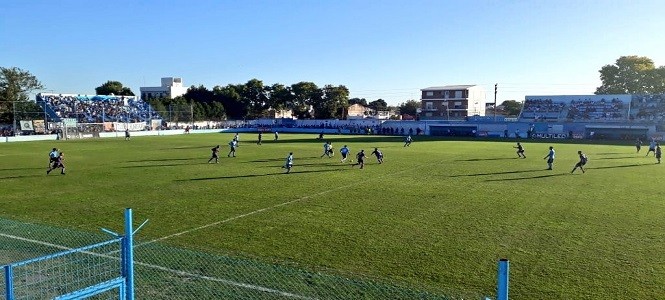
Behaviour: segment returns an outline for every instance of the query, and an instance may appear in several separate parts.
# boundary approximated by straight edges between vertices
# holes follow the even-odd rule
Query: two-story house
[[[421,89],[421,111],[420,115],[421,119],[462,119],[466,117],[476,115],[485,116],[485,91],[481,86],[475,85],[448,85],[450,86],[430,87]]]

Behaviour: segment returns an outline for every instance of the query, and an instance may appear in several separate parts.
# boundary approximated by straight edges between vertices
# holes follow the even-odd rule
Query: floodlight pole
[[[494,116],[494,121],[496,121],[496,117],[497,101],[497,97],[498,83],[496,83],[494,87],[494,104],[493,108]]]

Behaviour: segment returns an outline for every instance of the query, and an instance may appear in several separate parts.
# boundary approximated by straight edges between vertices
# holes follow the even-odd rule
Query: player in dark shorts
[[[218,164],[219,153],[220,149],[220,145],[217,145],[211,149],[212,152],[211,157],[208,162],[209,163],[211,163],[214,158],[216,164],[217,162]]]
[[[357,163],[356,164],[352,164],[351,167],[356,166],[354,165],[359,165],[362,170],[364,166],[364,158],[366,157],[366,153],[365,155],[364,150],[362,150],[356,155],[357,161]]]
[[[655,156],[657,160],[657,164],[659,164],[661,163],[662,151],[660,146],[658,142],[656,145]]]
[[[258,140],[257,145],[261,145],[262,143],[262,132],[259,132],[258,135]]]
[[[383,162],[383,153],[377,148],[375,148],[371,155],[375,155],[379,164],[382,164]]]
[[[48,162],[49,169],[52,165],[52,164],[56,162],[59,155],[58,149],[57,148],[53,148],[51,152],[49,154],[49,164]]]
[[[47,175],[51,173],[50,172],[58,168],[61,168],[61,174],[64,175],[65,175],[64,156],[65,155],[61,152],[56,160],[53,164],[47,171]]]
[[[552,146],[549,147],[549,151],[548,154],[542,159],[547,159],[547,162],[548,166],[547,170],[553,170],[553,164],[555,157],[555,151]]]
[[[655,153],[657,141],[656,143],[655,139],[652,139],[650,143],[649,144],[649,149],[645,157],[649,155],[650,152],[654,152]]]
[[[578,168],[580,168],[583,173],[585,173],[584,166],[587,162],[587,160],[588,160],[586,155],[581,152],[583,151],[578,151],[579,159],[580,159],[571,172],[571,174]]]
[[[235,139],[230,142],[229,141],[230,151],[227,156],[228,157],[236,157],[236,153],[237,141]]]
[[[526,158],[526,156],[524,154],[524,149],[520,142],[517,142],[517,146],[513,148],[516,148],[517,150],[518,159],[519,158]]]
[[[130,134],[129,129],[126,129],[125,132],[125,139],[126,141],[130,140]]]
[[[635,143],[635,148],[636,146],[637,153],[639,153],[641,149],[642,141],[638,138]]]

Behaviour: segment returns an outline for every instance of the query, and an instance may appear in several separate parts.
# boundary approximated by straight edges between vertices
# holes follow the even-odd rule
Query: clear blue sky
[[[484,86],[491,102],[494,82],[499,84],[499,102],[506,99],[523,100],[525,95],[570,94],[591,94],[600,83],[597,70],[625,54],[651,57],[658,66],[665,65],[665,4],[662,0],[644,1],[587,0],[577,1],[431,1],[355,0],[177,1],[13,0],[1,0],[0,5],[0,66],[22,68],[36,75],[48,90],[60,93],[93,94],[94,88],[109,80],[118,80],[138,94],[139,86],[158,86],[161,77],[182,77],[186,85],[214,86],[241,83],[253,78],[263,80],[264,84],[282,83],[288,85],[301,81],[311,81],[320,86],[327,84],[347,85],[353,97],[366,98],[370,101],[383,98],[391,105],[420,97],[419,88],[452,84],[478,84]]]

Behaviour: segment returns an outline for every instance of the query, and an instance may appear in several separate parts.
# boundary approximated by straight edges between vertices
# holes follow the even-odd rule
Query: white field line
[[[168,268],[152,264],[144,263],[135,261],[134,264],[162,271],[169,272],[182,276],[192,277],[200,279],[218,282],[238,287],[276,294],[287,297],[291,297],[291,298],[312,300],[317,298],[307,297],[261,286],[243,283],[209,276],[206,276]],[[0,233],[0,236],[4,237],[47,246],[63,250],[72,250],[76,248],[73,248],[37,240],[11,235]],[[100,257],[108,258],[116,260],[121,260],[117,257],[88,251],[82,251],[82,253]]]
[[[317,193],[309,195],[296,199],[260,209],[243,214],[231,217],[226,219],[203,225],[180,232],[168,235],[139,244],[136,247],[150,244],[167,239],[179,236],[203,229],[232,221],[274,209],[280,207],[303,201],[309,199],[335,191],[366,183],[367,181],[384,178],[406,172],[427,165],[438,165],[436,164],[422,164],[415,167],[379,176],[360,182],[337,187]]]

